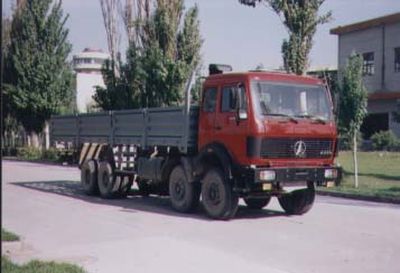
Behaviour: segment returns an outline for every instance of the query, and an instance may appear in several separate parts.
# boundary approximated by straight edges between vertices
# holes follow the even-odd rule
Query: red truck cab
[[[332,98],[327,87],[321,79],[275,72],[252,71],[241,73],[220,73],[208,76],[203,85],[203,95],[200,107],[198,150],[202,153],[211,153],[215,150],[226,154],[228,159],[224,165],[230,165],[231,169],[224,168],[226,173],[230,173],[236,182],[234,188],[252,207],[260,207],[264,204],[261,200],[270,201],[265,196],[266,190],[270,196],[277,195],[283,208],[290,213],[301,214],[309,210],[314,200],[315,184],[332,186],[340,180],[340,171],[334,164],[337,147],[337,131],[334,119]],[[288,186],[299,186],[305,188],[290,195],[284,194]]]

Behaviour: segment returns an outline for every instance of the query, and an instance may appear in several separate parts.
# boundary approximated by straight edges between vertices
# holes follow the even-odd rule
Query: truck
[[[316,186],[332,187],[340,183],[341,171],[335,163],[338,147],[337,129],[335,123],[332,98],[325,82],[321,79],[278,72],[258,71],[232,72],[229,67],[221,65],[210,65],[210,74],[203,82],[201,95],[198,105],[191,105],[189,87],[186,91],[185,104],[181,106],[112,111],[52,117],[50,124],[51,142],[56,145],[62,144],[76,149],[79,156],[78,164],[81,174],[81,184],[86,194],[110,198],[126,197],[134,184],[143,196],[151,195],[169,196],[172,208],[181,213],[194,212],[201,202],[207,215],[214,219],[225,220],[233,218],[237,211],[240,198],[250,209],[261,209],[268,205],[272,197],[277,197],[280,205],[287,214],[301,215],[309,211],[314,203]]]

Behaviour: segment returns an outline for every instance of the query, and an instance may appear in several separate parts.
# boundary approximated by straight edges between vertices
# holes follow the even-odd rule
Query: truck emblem
[[[306,145],[304,141],[297,141],[294,145],[294,152],[296,157],[304,157],[305,155],[306,149]]]

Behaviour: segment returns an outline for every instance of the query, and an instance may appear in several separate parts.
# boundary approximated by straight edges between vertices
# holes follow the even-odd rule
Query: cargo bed
[[[84,143],[106,143],[112,145],[124,144],[125,145],[136,145],[145,149],[150,147],[161,146],[177,147],[180,151],[185,153],[197,151],[198,123],[198,106],[192,106],[188,117],[184,107],[173,107],[151,108],[136,110],[125,110],[72,115],[52,116],[50,123],[50,132],[51,142],[68,142],[77,147]]]

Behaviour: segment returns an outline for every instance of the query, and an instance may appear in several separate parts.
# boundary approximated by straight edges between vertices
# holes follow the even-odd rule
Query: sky
[[[209,63],[220,63],[232,65],[234,70],[250,70],[261,64],[267,69],[276,69],[282,65],[281,48],[282,40],[288,36],[280,18],[269,8],[264,5],[259,5],[255,8],[240,5],[238,0],[184,0],[187,8],[197,4],[200,11],[201,34],[204,41],[202,51],[203,68],[207,68]],[[337,67],[337,36],[329,34],[329,30],[338,26],[349,24],[393,13],[400,12],[400,0],[326,0],[320,9],[322,14],[332,10],[333,18],[329,23],[319,26],[314,38],[314,44],[310,56],[310,67]],[[99,48],[107,52],[106,39],[99,0],[63,0],[64,11],[70,15],[66,25],[70,30],[69,39],[73,46],[72,54],[80,53],[85,47]],[[9,16],[11,4],[14,0],[3,0],[3,16]],[[124,49],[123,42],[121,48],[122,53]]]

